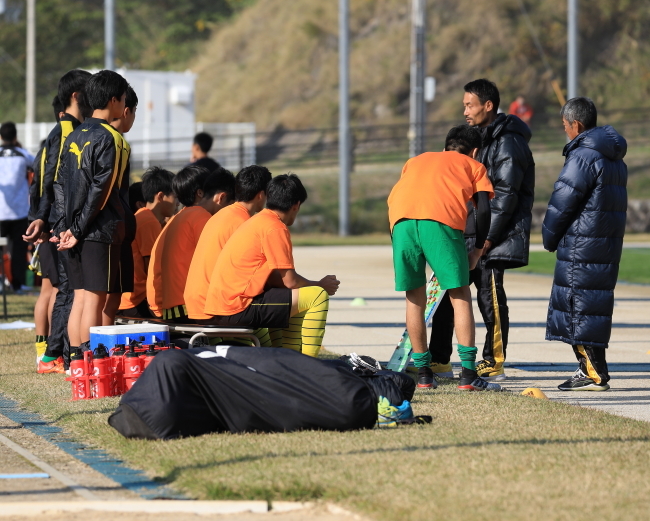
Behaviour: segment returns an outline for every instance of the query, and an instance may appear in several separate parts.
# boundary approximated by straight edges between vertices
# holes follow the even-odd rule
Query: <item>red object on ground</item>
[[[72,401],[92,398],[92,394],[90,377],[92,372],[92,352],[88,351],[82,354],[80,350],[76,350],[78,351],[72,355],[70,365],[71,376],[65,379],[72,383]]]
[[[91,378],[92,382],[91,386],[93,391],[93,398],[99,398],[112,396],[113,386],[112,382],[113,378],[112,369],[112,364],[107,351],[103,344],[99,344],[97,349],[93,358],[93,375]]]
[[[124,363],[124,393],[131,389],[131,388],[142,372],[143,368],[143,360],[140,359],[140,353],[135,351],[134,346],[130,346],[130,350],[125,354]]]

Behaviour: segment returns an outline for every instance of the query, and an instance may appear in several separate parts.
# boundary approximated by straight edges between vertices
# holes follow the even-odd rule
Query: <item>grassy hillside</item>
[[[192,67],[198,74],[198,118],[207,121],[255,121],[261,130],[281,125],[290,128],[330,126],[337,124],[338,52],[338,3],[312,0],[259,0],[215,32]],[[428,7],[427,74],[437,77],[437,98],[429,107],[430,120],[456,118],[461,114],[460,93],[465,82],[478,77],[489,77],[500,86],[504,106],[521,92],[535,105],[538,115],[557,114],[558,103],[521,12],[519,0],[429,0]],[[581,93],[592,97],[601,109],[646,105],[650,84],[650,4],[643,0],[593,0],[581,3]],[[408,116],[410,3],[404,0],[351,0],[351,106],[354,123],[386,123],[404,121]],[[524,0],[551,65],[564,89],[566,65],[566,0]]]
[[[116,65],[136,69],[166,70],[171,69],[186,70],[200,44],[208,39],[214,29],[231,18],[237,11],[249,5],[252,0],[116,0]],[[49,0],[36,2],[36,35],[37,121],[51,121],[53,117],[50,104],[56,92],[59,77],[72,68],[102,68],[104,63],[104,0]],[[0,121],[25,121],[25,54],[26,24],[25,1],[7,1],[5,15],[0,15]]]

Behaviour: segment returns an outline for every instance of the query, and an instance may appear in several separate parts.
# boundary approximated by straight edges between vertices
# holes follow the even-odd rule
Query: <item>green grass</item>
[[[450,380],[442,380],[438,391],[418,393],[412,403],[416,413],[433,415],[432,425],[344,433],[307,431],[292,433],[230,435],[220,434],[169,441],[125,440],[105,423],[119,398],[70,402],[70,384],[60,375],[37,375],[33,369],[33,331],[1,331],[0,336],[0,392],[20,401],[27,409],[38,412],[89,445],[102,448],[195,498],[207,499],[328,500],[378,520],[463,520],[485,516],[502,520],[570,520],[583,518],[586,506],[601,519],[645,520],[650,506],[650,481],[646,478],[650,460],[650,424],[564,404],[533,399],[509,393],[461,393]],[[11,316],[26,319],[34,297],[9,297]]]
[[[618,281],[633,283],[650,284],[650,249],[644,248],[632,249],[634,248],[623,249],[619,272]],[[547,274],[553,274],[555,265],[556,255],[546,252],[531,252],[528,266],[516,270],[520,272]]]

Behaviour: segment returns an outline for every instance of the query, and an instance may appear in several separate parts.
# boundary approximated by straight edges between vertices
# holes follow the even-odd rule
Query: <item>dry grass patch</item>
[[[344,433],[308,431],[284,434],[219,434],[164,442],[126,441],[107,425],[106,419],[117,403],[117,398],[71,403],[69,385],[60,375],[36,375],[33,371],[33,332],[0,332],[0,391],[50,419],[88,444],[103,448],[194,497],[206,499],[328,500],[381,520],[407,520],[426,519],[463,520],[487,516],[507,520],[575,520],[596,512],[599,519],[645,520],[650,506],[650,481],[646,478],[650,462],[650,424],[550,401],[536,400],[509,393],[470,394],[457,391],[453,380],[442,380],[439,390],[418,392],[412,404],[417,414],[431,414],[434,418],[432,425]]]

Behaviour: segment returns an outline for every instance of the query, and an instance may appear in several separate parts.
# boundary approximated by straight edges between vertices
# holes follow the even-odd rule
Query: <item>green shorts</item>
[[[469,285],[469,263],[463,233],[439,222],[430,220],[420,220],[407,219],[398,222],[393,229],[392,241],[396,291],[409,291],[427,284],[425,265],[427,262],[436,275],[442,289],[451,289]]]

